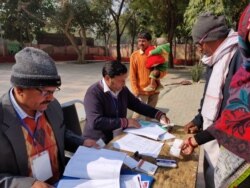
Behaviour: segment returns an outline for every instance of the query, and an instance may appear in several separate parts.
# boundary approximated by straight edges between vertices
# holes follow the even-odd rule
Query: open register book
[[[80,146],[67,164],[63,176],[77,178],[79,179],[64,179],[60,180],[57,187],[62,188],[76,187],[79,188],[83,187],[94,188],[120,188],[120,173],[121,167],[126,156],[125,153],[104,149],[99,149],[89,148],[82,146]]]

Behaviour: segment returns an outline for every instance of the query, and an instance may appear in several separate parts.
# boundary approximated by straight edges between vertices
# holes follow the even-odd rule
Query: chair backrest
[[[82,135],[82,129],[80,125],[79,118],[77,113],[77,109],[76,108],[75,103],[81,103],[83,105],[82,101],[78,100],[74,100],[61,104],[61,106],[63,111],[64,119],[65,124],[67,129],[71,130],[71,131],[80,136]]]

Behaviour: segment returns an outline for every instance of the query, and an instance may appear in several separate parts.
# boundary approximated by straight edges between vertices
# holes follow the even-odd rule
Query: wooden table
[[[158,157],[160,158],[175,159],[177,162],[178,167],[177,168],[173,168],[159,167],[158,168],[154,176],[155,180],[154,185],[153,183],[153,188],[195,188],[196,179],[198,164],[199,155],[199,151],[197,148],[192,155],[178,158],[174,157],[169,154],[170,147],[166,142],[162,148],[162,149]],[[185,134],[183,130],[183,127],[179,126],[175,126],[172,131],[171,133],[175,135],[177,139],[178,138],[183,139],[189,136]],[[124,136],[126,134],[121,134],[113,139],[107,146],[107,148],[111,149],[116,150],[112,145],[113,142],[118,139]],[[144,156],[143,158],[155,164],[155,160],[151,157]],[[131,156],[134,155],[130,152],[125,152],[127,153]]]

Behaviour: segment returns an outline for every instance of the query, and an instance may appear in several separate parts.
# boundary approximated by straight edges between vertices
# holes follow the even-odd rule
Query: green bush
[[[203,72],[203,66],[201,62],[200,62],[196,64],[192,67],[191,71],[191,75],[193,82],[199,82],[202,76]]]
[[[16,54],[16,53],[22,49],[20,43],[16,41],[8,41],[7,44],[7,49],[9,54],[12,55]]]

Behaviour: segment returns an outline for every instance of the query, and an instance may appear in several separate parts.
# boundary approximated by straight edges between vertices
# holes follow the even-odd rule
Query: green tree
[[[196,20],[198,15],[203,12],[207,12],[208,11],[212,12],[217,15],[225,15],[229,25],[229,27],[236,29],[238,20],[239,20],[240,14],[248,4],[250,2],[247,0],[238,1],[228,0],[190,0],[189,4],[185,12],[184,17],[185,17],[184,24],[184,32],[188,34],[190,37],[191,33],[192,27]],[[192,56],[195,56],[195,53],[193,53]]]
[[[184,21],[185,21],[186,30],[190,33],[193,25],[196,20],[198,15],[203,12],[209,11],[214,13],[217,15],[225,15],[228,22],[229,26],[236,28],[237,23],[240,16],[240,14],[248,4],[250,2],[247,0],[236,1],[230,0],[190,0],[189,4],[186,10],[184,15],[185,19]]]
[[[94,30],[96,34],[96,38],[103,39],[105,47],[105,55],[108,56],[109,56],[109,45],[112,32],[116,29],[115,28],[114,23],[112,18],[110,15],[109,7],[111,6],[111,2],[100,0],[96,0],[94,5],[92,6],[94,7],[96,12],[99,12],[99,19],[97,23],[96,21],[96,25],[94,29]],[[102,4],[102,6],[99,5]]]
[[[135,0],[130,2],[130,9],[134,10],[133,14],[129,21],[127,28],[128,34],[130,35],[131,41],[131,54],[134,50],[134,47],[136,36],[140,31],[146,30],[150,31],[152,27],[153,23],[152,20],[153,20],[151,15],[150,12],[150,3],[147,1],[144,2],[140,0]],[[141,3],[143,3],[143,8],[141,8]]]
[[[75,1],[63,0],[54,1],[50,4],[52,11],[46,13],[49,14],[44,14],[45,18],[41,17],[41,14],[38,14],[36,10],[30,9],[29,7],[33,1],[33,0],[28,1],[30,2],[22,3],[19,9],[31,18],[38,20],[49,28],[54,28],[58,31],[64,33],[65,35],[71,43],[78,56],[78,63],[84,63],[85,50],[86,46],[86,31],[91,29],[95,26],[96,22],[100,21],[99,17],[102,12],[96,11],[95,6],[94,1],[82,0],[73,0]],[[51,0],[42,0],[44,1],[39,1],[38,5],[40,5],[39,10],[43,10],[45,1],[47,4]],[[81,44],[79,47],[75,38],[75,34],[79,35],[81,40]]]
[[[245,7],[249,4],[249,0],[234,1],[232,0],[223,0],[225,14],[228,20],[230,25],[236,29],[237,28],[237,24],[239,20],[241,12],[243,11]]]
[[[121,61],[121,52],[120,52],[121,36],[122,36],[127,25],[134,13],[132,12],[134,11],[129,8],[129,2],[130,4],[131,0],[111,0],[112,5],[109,10],[114,22],[115,27],[116,39],[117,61]]]
[[[167,34],[169,43],[170,43],[170,47],[171,51],[169,57],[169,63],[170,67],[174,67],[173,59],[173,55],[172,51],[173,47],[173,41],[175,34],[178,30],[178,26],[182,24],[184,17],[183,19],[184,12],[188,3],[188,0],[162,0],[162,4],[164,5],[165,3],[165,8],[164,6],[159,9],[161,10],[160,12],[157,19],[156,20],[160,19],[161,21],[161,23],[166,23],[163,28],[164,29],[164,33]]]
[[[136,13],[134,13],[131,18],[129,22],[128,21],[128,25],[127,29],[129,34],[131,38],[131,54],[134,50],[134,47],[136,35],[137,34],[139,30],[138,23],[136,17],[137,19]]]
[[[2,3],[1,4],[1,11],[0,18],[3,25],[4,33],[4,38],[11,40],[16,40],[23,44],[25,42],[30,42],[33,40],[33,36],[40,32],[44,26],[44,23],[41,22],[30,17],[25,13],[21,11],[20,10],[21,6],[26,6],[27,4],[26,3],[20,4],[20,1],[16,0],[12,0],[10,1],[6,1]],[[38,15],[40,13],[42,18],[46,11],[49,11],[49,6],[45,4],[43,9],[38,9],[39,7],[39,0],[34,0],[28,5],[30,6],[26,9],[32,10],[36,10]]]
[[[133,8],[136,10],[140,10],[142,13],[146,18],[146,23],[144,23],[145,28],[149,29],[147,30],[152,30],[156,37],[158,37],[162,35],[166,35],[170,44],[171,51],[169,57],[169,63],[170,67],[173,67],[173,63],[172,44],[173,39],[177,30],[177,26],[181,24],[183,21],[183,15],[186,7],[189,1],[187,0],[158,0],[157,3],[153,0],[135,0],[133,3]]]

